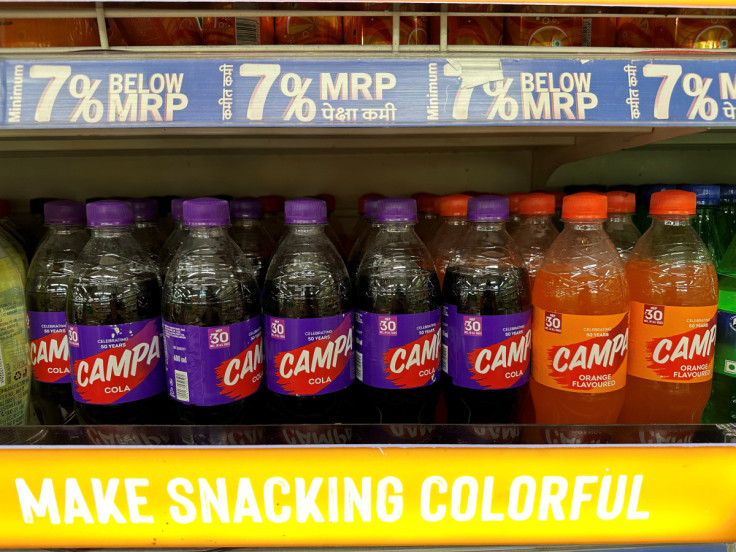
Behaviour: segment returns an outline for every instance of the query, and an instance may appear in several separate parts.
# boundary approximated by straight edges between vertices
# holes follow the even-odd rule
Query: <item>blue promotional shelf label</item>
[[[502,59],[475,57],[471,58],[423,59],[363,59],[181,60],[3,61],[5,97],[3,125],[11,128],[220,127],[224,126],[307,127],[521,125],[732,126],[736,120],[736,59],[642,61],[638,60]]]

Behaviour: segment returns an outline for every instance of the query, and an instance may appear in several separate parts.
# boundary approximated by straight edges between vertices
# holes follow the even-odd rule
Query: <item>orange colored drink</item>
[[[534,314],[532,334],[532,378],[530,387],[538,424],[608,424],[616,422],[624,399],[627,360],[626,339],[628,320],[628,294],[623,263],[601,226],[606,216],[607,201],[604,195],[581,193],[565,197],[563,204],[564,229],[552,245],[536,277],[532,295]]]
[[[729,19],[718,18],[718,15],[730,14],[730,10],[682,10],[683,14],[700,15],[713,15],[713,18],[703,19],[698,18],[678,17],[676,21],[675,40],[675,46],[682,48],[712,49],[723,48],[733,48],[736,43],[733,36],[736,32],[736,21]]]
[[[276,44],[298,44],[302,45],[321,44],[343,44],[343,34],[342,17],[336,16],[319,16],[313,17],[291,16],[282,16],[274,18]],[[310,3],[285,3],[282,8],[286,10],[314,10],[323,9],[324,4]]]
[[[576,13],[576,9],[571,7],[557,6],[550,7],[544,6],[524,6],[521,12],[535,15],[524,15],[505,18],[505,44],[520,46],[582,46],[582,17],[568,17],[563,15]]]
[[[695,214],[695,194],[678,189],[653,194],[651,202],[652,225],[632,251],[626,269],[631,297],[630,360],[625,403],[619,419],[621,423],[653,424],[699,423],[710,394],[715,342],[715,324],[718,299],[717,274],[706,248],[689,222],[690,216]]]
[[[503,17],[483,17],[470,15],[454,16],[447,16],[447,45],[500,45],[503,40]],[[470,13],[502,11],[500,5],[482,4],[459,5],[449,4],[448,11]],[[441,26],[440,18],[436,17],[430,21],[430,38],[432,44],[439,44],[440,40]]]
[[[386,45],[392,43],[393,29],[392,23],[393,17],[389,16],[344,16],[344,44],[371,45]],[[420,45],[427,44],[427,39],[428,18],[424,16],[401,16],[400,20],[399,45]],[[386,4],[367,3],[348,6],[352,9],[372,11],[380,11],[386,9]],[[400,9],[404,11],[420,11],[425,7],[419,4],[401,4]]]
[[[202,26],[203,44],[208,45],[274,45],[274,22],[272,17],[202,17]],[[234,5],[230,3],[224,3],[218,6],[225,10],[232,9],[249,9],[254,10],[259,8],[259,4],[253,3],[239,2]],[[260,4],[261,9],[265,8]]]

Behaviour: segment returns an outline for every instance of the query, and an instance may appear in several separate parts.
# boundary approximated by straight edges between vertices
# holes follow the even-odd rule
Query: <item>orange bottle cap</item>
[[[666,191],[656,192],[651,196],[650,207],[650,215],[694,215],[696,212],[696,193],[680,190],[664,190]]]
[[[555,208],[555,198],[552,194],[536,192],[523,195],[520,200],[518,211],[520,215],[549,215],[554,214]]]
[[[451,194],[453,195],[442,196],[439,200],[439,214],[444,217],[453,216],[467,216],[467,209],[470,196],[462,194]]]
[[[522,196],[527,195],[520,193],[513,193],[505,195],[509,201],[509,214],[515,214],[519,213],[519,207],[520,201]]]
[[[369,199],[380,199],[384,197],[382,194],[374,193],[368,193],[361,196],[358,201],[358,211],[360,215],[363,215],[365,211],[365,202]]]
[[[623,191],[610,191],[605,194],[608,199],[608,213],[631,213],[635,212],[636,200],[635,194]]]
[[[573,220],[602,220],[607,218],[607,197],[603,194],[588,192],[581,192],[574,194],[565,196],[563,200],[562,211],[562,219]]]
[[[411,196],[417,203],[417,208],[418,212],[423,212],[436,213],[436,201],[438,196],[435,194],[420,192],[421,193],[416,193]]]
[[[268,195],[257,198],[261,200],[263,207],[265,213],[273,214],[278,213],[284,210],[285,197],[278,195]]]

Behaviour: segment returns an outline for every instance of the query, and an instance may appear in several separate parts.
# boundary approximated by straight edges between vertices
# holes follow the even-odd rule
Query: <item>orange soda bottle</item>
[[[441,287],[444,280],[446,269],[451,258],[460,242],[461,236],[467,228],[467,209],[470,196],[462,194],[454,194],[441,197],[438,202],[440,222],[432,239],[426,244],[433,259]]]
[[[681,10],[682,15],[712,15],[714,18],[689,18],[685,16],[676,18],[675,41],[675,46],[681,48],[715,49],[722,48],[733,48],[736,43],[734,36],[736,29],[736,21],[730,19],[718,18],[719,15],[729,15],[731,10]]]
[[[296,44],[301,45],[324,44],[343,44],[343,36],[342,17],[338,16],[282,16],[274,18],[275,40],[276,44]],[[325,4],[315,3],[295,3],[289,2],[282,5],[284,10],[317,10],[324,9]]]
[[[567,6],[523,6],[521,10],[524,15],[505,17],[504,40],[505,45],[526,46],[581,46],[583,38],[583,16],[572,17],[568,15],[578,13],[578,8]]]
[[[507,224],[507,230],[509,234],[513,234],[521,221],[521,217],[519,213],[520,204],[521,198],[526,194],[518,193],[513,193],[505,195],[509,201],[509,221]]]
[[[699,423],[710,394],[714,359],[718,294],[716,270],[706,247],[690,223],[690,218],[696,214],[696,197],[694,193],[681,190],[670,190],[652,194],[650,209],[652,225],[633,249],[626,266],[630,295],[630,345],[631,353],[625,399],[619,422],[631,424],[672,423]]]
[[[629,298],[623,263],[603,228],[607,215],[607,198],[600,194],[584,192],[564,197],[561,215],[566,227],[552,244],[536,277],[532,293],[533,313],[532,338],[532,378],[530,386],[537,424],[610,424],[616,422],[623,403],[627,364],[628,310]]]
[[[345,16],[343,20],[345,44],[370,45],[392,45],[393,31],[393,19],[391,15],[385,16]],[[399,45],[420,45],[427,44],[428,38],[428,18],[424,16],[400,16]],[[380,11],[386,9],[387,4],[373,3],[350,5],[350,9],[370,11]],[[419,4],[401,4],[399,8],[403,11],[421,11],[425,7]]]
[[[530,284],[533,286],[537,271],[542,264],[547,252],[559,233],[552,221],[555,211],[555,197],[551,194],[537,192],[522,195],[519,206],[519,213],[521,221],[513,232],[512,236],[523,257],[530,280]]]
[[[465,15],[459,16],[452,15],[447,17],[447,45],[501,45],[503,40],[503,17]],[[502,11],[501,6],[489,4],[469,4],[465,5],[449,4],[448,11],[453,12],[473,13],[486,12],[490,13]],[[440,44],[441,20],[438,16],[430,19],[430,39],[432,44]]]

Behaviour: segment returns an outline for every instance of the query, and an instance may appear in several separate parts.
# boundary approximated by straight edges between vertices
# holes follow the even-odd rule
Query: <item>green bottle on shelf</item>
[[[696,206],[697,204],[696,216],[692,218],[692,224],[707,247],[709,252],[717,269],[723,257],[725,248],[722,244],[716,225],[716,214],[720,205],[720,187],[717,185],[683,185],[679,188],[696,194]]]
[[[27,423],[31,373],[31,364],[26,315],[24,287],[24,277],[8,252],[13,248],[4,240],[0,240],[0,426],[22,425]]]
[[[721,205],[716,214],[716,223],[721,243],[724,249],[728,249],[736,232],[736,185],[720,185],[720,191]]]
[[[702,421],[706,423],[731,423],[736,422],[736,240],[733,240],[731,245],[725,254],[718,269],[719,279],[719,300],[718,307],[714,369],[711,395],[705,409]]]

